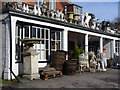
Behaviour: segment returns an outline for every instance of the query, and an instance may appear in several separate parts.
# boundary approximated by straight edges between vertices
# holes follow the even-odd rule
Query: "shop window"
[[[50,55],[50,30],[48,28],[44,28],[33,26],[27,25],[23,27],[19,26],[16,26],[15,37],[15,43],[16,47],[15,52],[15,59],[18,60],[22,60],[23,58],[22,54],[20,53],[24,52],[25,46],[25,44],[22,44],[20,41],[20,39],[31,38],[39,38],[43,39],[41,43],[39,44],[34,44],[34,49],[36,49],[36,51],[40,54],[38,55],[39,59],[38,61],[45,61],[50,59],[48,58]]]
[[[32,27],[32,37],[35,38],[36,38],[36,28]]]
[[[20,41],[21,37],[20,31],[22,30],[21,27],[22,26],[16,26],[15,37],[15,47],[16,45],[15,50],[15,58],[16,60],[20,60],[21,54],[20,55],[21,49],[21,45]]]
[[[40,38],[40,28],[37,28],[37,38]]]
[[[24,38],[29,38],[30,34],[30,26],[24,26],[23,28]]]
[[[51,34],[51,50],[54,51],[61,50],[61,31],[52,31]]]
[[[50,37],[49,36],[50,32],[49,34],[50,30],[46,28],[44,28],[33,26],[32,26],[32,37],[35,38],[39,38],[43,39],[41,42],[41,44],[34,44],[34,49],[36,49],[39,54],[40,52],[39,56],[39,60],[42,60],[45,59],[43,60],[48,59],[49,53],[50,52],[49,43],[50,43],[49,40]],[[47,54],[47,52],[48,52],[48,53]]]
[[[115,45],[116,47],[115,46],[116,50],[116,51],[119,55],[120,53],[120,41],[116,41]]]

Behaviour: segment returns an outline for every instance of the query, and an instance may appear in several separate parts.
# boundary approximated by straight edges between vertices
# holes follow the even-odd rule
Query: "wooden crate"
[[[41,79],[46,80],[50,79],[49,78],[62,77],[63,75],[61,71],[50,71],[46,72],[42,72],[41,75]]]

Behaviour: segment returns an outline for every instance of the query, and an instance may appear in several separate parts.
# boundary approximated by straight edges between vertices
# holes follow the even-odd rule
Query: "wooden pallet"
[[[41,79],[46,80],[50,79],[49,78],[62,77],[63,75],[61,71],[50,71],[46,72],[42,72],[41,75]]]

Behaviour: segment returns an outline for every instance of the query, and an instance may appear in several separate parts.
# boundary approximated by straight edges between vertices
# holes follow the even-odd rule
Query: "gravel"
[[[24,79],[23,80],[22,78],[20,83],[14,82],[8,85],[9,84],[5,85],[2,86],[6,87],[7,86],[13,88],[119,88],[119,84],[118,81],[120,81],[119,75],[118,75],[120,71],[120,70],[116,69],[113,69],[109,68],[107,72],[97,72],[93,73],[87,72],[81,73],[77,73],[73,76],[64,75],[63,77],[51,78],[53,79],[45,80],[34,80],[32,81]]]

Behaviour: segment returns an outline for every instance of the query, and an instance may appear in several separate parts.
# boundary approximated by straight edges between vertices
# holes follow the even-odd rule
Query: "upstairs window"
[[[41,6],[43,4],[43,0],[35,0],[35,4],[38,6]]]
[[[49,0],[49,9],[52,10],[56,11],[56,0]]]
[[[80,7],[74,6],[74,13],[77,14],[81,14],[82,13],[82,9]]]

